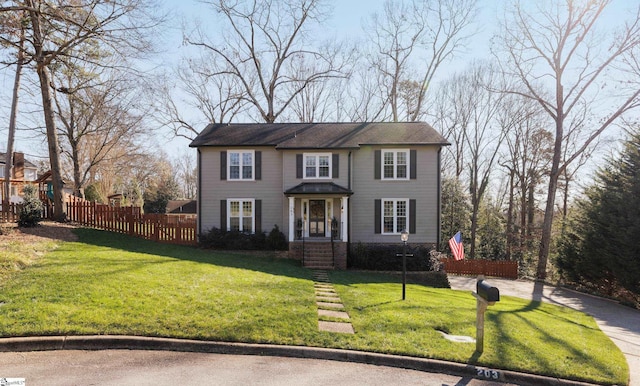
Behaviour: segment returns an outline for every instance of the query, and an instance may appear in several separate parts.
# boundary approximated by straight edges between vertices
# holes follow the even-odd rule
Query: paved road
[[[601,330],[619,347],[626,357],[630,370],[630,386],[640,386],[640,311],[629,308],[612,301],[580,293],[573,291],[526,280],[512,280],[488,278],[488,282],[499,288],[501,295],[505,295],[547,302],[575,309],[593,316]],[[452,289],[475,291],[476,278],[450,275],[449,279]]]
[[[0,353],[0,378],[24,378],[27,386],[86,385],[251,385],[375,385],[385,386],[390,385],[479,386],[504,385],[467,378],[380,366],[322,360],[262,356],[156,351],[106,350],[92,351],[63,350],[59,351]]]

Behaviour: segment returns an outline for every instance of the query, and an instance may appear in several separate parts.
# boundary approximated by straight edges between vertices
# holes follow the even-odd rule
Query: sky
[[[216,26],[211,20],[212,11],[205,5],[195,0],[165,0],[161,9],[170,14],[171,26],[165,29],[164,36],[159,41],[163,52],[154,59],[154,65],[167,66],[177,63],[183,51],[181,27],[183,23],[189,28],[200,22],[204,25]],[[463,69],[472,59],[490,58],[489,41],[497,25],[498,16],[503,12],[504,0],[478,0],[479,14],[473,35],[467,50],[459,53],[452,62],[441,69],[439,79],[445,78],[455,72]],[[333,14],[327,25],[327,31],[338,38],[347,36],[352,38],[363,35],[362,24],[374,11],[381,11],[384,0],[332,0]],[[6,141],[11,92],[13,85],[13,68],[0,69],[0,123],[0,151],[6,150]],[[42,138],[33,139],[33,133],[21,130],[17,134],[15,149],[26,153],[29,158],[34,159],[47,157],[46,144]],[[188,148],[189,141],[178,138],[172,138],[168,132],[158,132],[155,139],[159,146],[172,157],[178,157],[186,152],[195,152]],[[615,0],[607,16],[613,26],[619,17],[625,13],[627,8],[637,5],[636,1]],[[23,91],[33,93],[38,97],[38,89],[23,81]],[[21,105],[19,113],[27,113],[31,108]]]

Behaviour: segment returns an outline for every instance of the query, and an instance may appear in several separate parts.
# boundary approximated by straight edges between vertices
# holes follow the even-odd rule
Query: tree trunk
[[[8,132],[8,136],[5,160],[4,171],[5,180],[4,191],[4,200],[8,203],[10,199],[11,170],[13,163],[14,139],[16,127],[16,122],[18,110],[19,93],[22,69],[23,65],[24,57],[23,47],[24,43],[24,29],[21,30],[20,46],[18,50],[18,56],[13,91]]]
[[[51,166],[53,190],[54,190],[53,217],[54,221],[63,222],[67,219],[63,206],[63,190],[64,184],[61,174],[61,170],[59,158],[59,146],[54,117],[54,113],[50,88],[50,78],[48,69],[45,63],[37,62],[37,72],[39,77],[45,121],[48,144],[50,166]]]
[[[552,233],[552,228],[558,179],[559,175],[559,170],[562,152],[563,130],[564,113],[560,107],[556,119],[556,131],[554,147],[554,154],[552,160],[552,165],[549,177],[549,184],[543,225],[538,258],[537,275],[537,280],[545,280]],[[558,91],[561,95],[561,86]]]
[[[73,194],[77,197],[85,198],[81,191],[81,179],[80,164],[78,152],[78,142],[70,139],[69,141],[72,153],[73,167],[74,186],[74,190]]]
[[[34,60],[40,83],[48,146],[54,196],[53,220],[61,222],[65,221],[66,217],[63,205],[63,181],[61,175],[59,156],[60,149],[58,141],[54,116],[54,111],[50,88],[51,80],[47,66],[49,62],[44,52],[44,39],[40,23],[42,15],[35,10],[36,8],[33,1],[26,1],[27,5],[33,9],[29,11],[33,32]]]
[[[512,261],[512,250],[514,242],[514,220],[513,215],[514,209],[515,173],[512,167],[509,171],[509,192],[507,216],[506,229],[506,236],[507,240],[506,251],[506,256],[507,260]]]

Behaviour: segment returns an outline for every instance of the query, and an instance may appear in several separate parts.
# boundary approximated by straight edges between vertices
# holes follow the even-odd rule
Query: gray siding
[[[438,146],[413,146],[409,148],[417,150],[417,174],[415,180],[390,181],[386,180],[376,180],[374,174],[374,156],[375,150],[386,149],[400,149],[406,147],[398,146],[380,147],[364,146],[359,150],[353,152],[353,188],[354,194],[351,198],[351,242],[380,243],[400,243],[399,235],[391,235],[375,234],[375,222],[374,203],[376,199],[392,198],[401,199],[416,199],[416,234],[410,235],[409,242],[414,243],[433,243],[437,242],[438,185]]]
[[[200,187],[201,233],[215,227],[220,227],[220,201],[232,198],[257,199],[262,200],[262,230],[268,232],[276,223],[282,230],[283,226],[282,211],[283,200],[282,187],[282,154],[273,148],[266,147],[248,148],[242,148],[232,147],[228,148],[208,147],[200,147],[201,155]],[[250,181],[225,181],[220,179],[220,151],[246,149],[262,151],[262,180]]]
[[[380,243],[400,243],[399,236],[375,234],[374,222],[375,218],[374,203],[377,198],[416,199],[416,233],[410,236],[410,243],[436,243],[438,226],[437,220],[438,206],[438,146],[412,146],[408,148],[417,150],[417,175],[415,180],[390,181],[374,179],[374,151],[386,148],[392,149],[407,148],[400,146],[363,146],[357,150],[330,150],[324,151],[280,150],[270,147],[257,147],[249,149],[262,151],[262,179],[258,181],[224,181],[220,179],[220,152],[242,148],[201,147],[200,218],[202,232],[220,225],[220,200],[232,198],[262,199],[262,230],[268,232],[276,224],[284,234],[288,236],[289,228],[288,198],[282,192],[303,182],[333,182],[346,188],[351,188],[354,193],[350,199],[349,215],[351,220],[350,237],[351,242]],[[307,152],[340,153],[339,168],[339,179],[296,179],[296,155]],[[335,218],[340,218],[340,200],[333,200]],[[300,200],[296,199],[295,218],[298,218],[300,211]],[[349,156],[350,152],[352,165],[351,186],[349,182]]]
[[[348,159],[349,151],[345,150],[333,150],[329,149],[325,150],[320,149],[320,150],[282,150],[283,170],[283,191],[304,182],[332,182],[342,186],[348,189]],[[339,175],[337,179],[300,179],[296,178],[296,154],[303,154],[306,153],[324,153],[339,154]]]

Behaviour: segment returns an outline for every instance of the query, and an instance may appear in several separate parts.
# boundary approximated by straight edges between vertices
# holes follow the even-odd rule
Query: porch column
[[[290,242],[294,241],[295,237],[295,230],[294,226],[295,214],[295,198],[293,197],[288,197],[289,203],[289,242]]]
[[[341,238],[343,242],[347,242],[348,240],[348,226],[347,224],[349,223],[348,218],[349,214],[348,213],[348,196],[347,198],[346,196],[341,198],[341,211],[342,209],[341,218]]]

